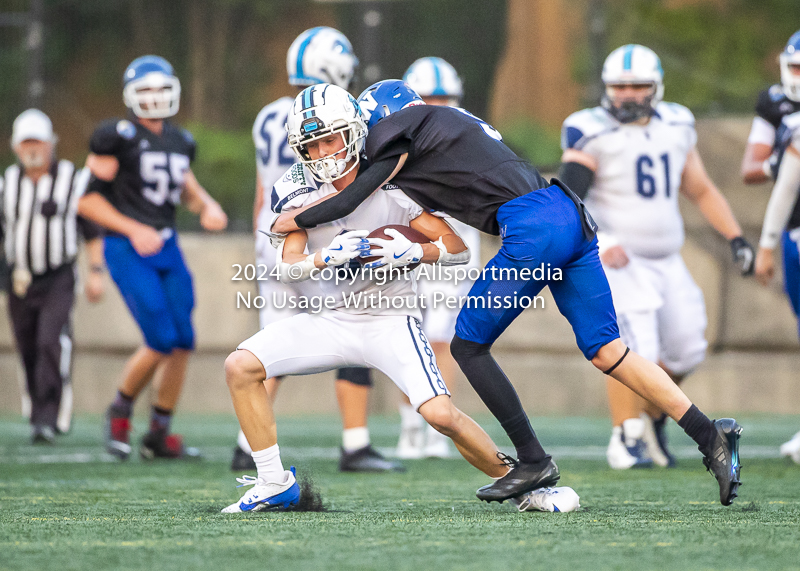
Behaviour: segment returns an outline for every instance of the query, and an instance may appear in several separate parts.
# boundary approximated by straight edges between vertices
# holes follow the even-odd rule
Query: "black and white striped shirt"
[[[41,176],[35,184],[18,164],[9,166],[0,182],[0,192],[3,212],[0,221],[5,239],[5,255],[9,266],[28,270],[35,276],[50,272],[74,261],[77,255],[78,237],[77,205],[87,186],[90,176],[89,169],[76,169],[71,161],[61,160],[53,164],[49,172]]]

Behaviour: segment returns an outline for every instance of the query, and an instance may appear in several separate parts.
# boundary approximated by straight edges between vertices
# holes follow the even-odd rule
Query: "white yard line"
[[[63,452],[56,449],[43,453],[40,447],[6,447],[0,447],[0,464],[34,464],[114,462],[119,461],[98,447],[71,447]],[[548,448],[548,452],[556,459],[605,460],[606,446],[555,446]],[[281,447],[282,457],[288,460],[301,459],[339,459],[339,447],[289,447]],[[780,457],[778,446],[742,445],[739,452],[743,459],[776,459]],[[200,448],[206,461],[230,461],[232,451],[232,447],[211,446]],[[671,449],[678,459],[700,459],[700,454],[696,448],[691,446],[682,446]],[[378,448],[380,452],[389,457],[393,456],[395,448]],[[131,459],[138,460],[136,449]],[[507,448],[505,452],[512,454],[514,449]],[[453,458],[461,458],[453,450]]]

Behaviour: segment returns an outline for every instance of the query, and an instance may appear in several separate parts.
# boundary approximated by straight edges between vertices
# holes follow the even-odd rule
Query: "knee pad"
[[[345,367],[337,370],[337,379],[344,380],[355,385],[368,387],[372,386],[371,374],[369,369],[361,367]]]

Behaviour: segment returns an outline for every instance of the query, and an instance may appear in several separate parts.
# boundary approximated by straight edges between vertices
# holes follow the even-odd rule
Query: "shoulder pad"
[[[305,167],[301,163],[296,163],[290,167],[278,181],[274,184],[271,194],[271,202],[270,207],[273,212],[280,213],[288,206],[297,207],[301,205],[295,199],[317,190],[318,186]]]
[[[668,102],[661,102],[656,107],[656,112],[665,123],[674,124],[681,124],[693,126],[695,122],[694,116],[688,108],[680,104]]]
[[[616,129],[618,125],[614,119],[600,106],[592,108],[585,109],[572,114],[564,121],[562,129],[562,149],[572,148],[580,149],[590,140],[606,132]]]
[[[90,148],[91,152],[101,155],[113,155],[118,152],[123,142],[133,139],[136,135],[137,129],[133,123],[125,119],[109,119],[101,123],[94,131],[90,140]]]
[[[179,130],[184,139],[188,144],[192,145],[196,145],[196,142],[192,134],[188,130],[181,128],[179,128]]]
[[[133,138],[136,134],[137,129],[135,125],[130,121],[126,119],[122,119],[117,122],[115,128],[120,137],[124,139],[129,140]]]
[[[781,84],[775,84],[770,87],[767,92],[771,100],[775,102],[779,102],[786,98],[783,90]]]

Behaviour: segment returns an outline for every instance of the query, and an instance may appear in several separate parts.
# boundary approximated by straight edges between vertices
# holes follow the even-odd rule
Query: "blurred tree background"
[[[173,64],[184,88],[178,121],[194,132],[200,147],[194,168],[200,180],[231,214],[232,229],[247,230],[250,225],[255,176],[250,128],[259,108],[278,97],[295,93],[286,83],[285,57],[289,44],[304,28],[330,24],[345,32],[362,63],[353,94],[378,78],[397,77],[417,58],[432,54],[450,60],[465,80],[465,107],[495,123],[513,147],[539,166],[558,162],[558,127],[571,107],[597,104],[598,64],[612,48],[631,42],[647,44],[661,56],[665,72],[666,98],[689,106],[696,114],[751,113],[757,91],[778,80],[777,53],[800,24],[800,3],[796,0],[381,0],[352,2],[333,0],[42,0],[44,29],[42,109],[52,117],[60,138],[59,154],[81,163],[86,156],[88,139],[98,120],[125,114],[120,92],[122,71],[133,58],[150,52],[164,56]],[[0,139],[9,140],[13,118],[26,107],[28,29],[4,24],[0,31]],[[24,14],[30,9],[31,0],[1,0],[0,25],[9,20],[1,14]],[[7,144],[0,146],[0,166],[14,161]],[[196,228],[196,221],[185,213],[180,220],[181,227]],[[516,93],[514,104],[503,104]]]

